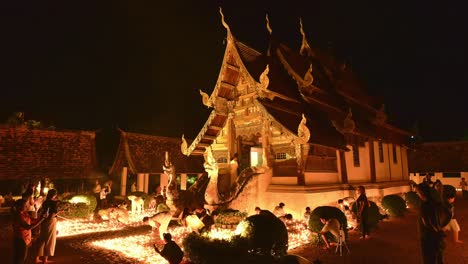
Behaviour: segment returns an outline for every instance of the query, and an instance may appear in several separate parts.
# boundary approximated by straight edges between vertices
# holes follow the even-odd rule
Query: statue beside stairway
[[[175,166],[170,162],[168,153],[166,150],[165,155],[165,161],[163,166],[163,170],[164,172],[168,177],[168,184],[166,192],[166,203],[172,211],[176,211],[176,207],[175,202],[179,197],[179,196],[176,177],[175,170]]]

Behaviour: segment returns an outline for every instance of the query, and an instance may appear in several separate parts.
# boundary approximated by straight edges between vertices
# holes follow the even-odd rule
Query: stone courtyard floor
[[[314,244],[309,244],[292,250],[288,253],[305,257],[312,263],[318,259],[321,263],[376,263],[380,264],[391,263],[422,263],[416,226],[417,215],[414,210],[410,210],[405,217],[397,218],[391,218],[380,223],[378,229],[374,230],[369,240],[361,240],[358,233],[350,230],[348,245],[352,253],[345,252],[341,257],[333,251],[328,251],[318,247]],[[127,259],[115,252],[83,246],[88,242],[100,238],[113,238],[116,232],[109,232],[96,235],[83,235],[71,238],[61,238],[57,239],[56,256],[50,259],[54,263],[78,263],[82,264],[91,263],[138,263],[131,259]],[[456,204],[456,218],[461,227],[460,238],[466,243],[456,244],[451,241],[451,233],[447,238],[447,248],[445,252],[445,263],[453,264],[462,263],[468,263],[468,226],[468,200],[457,199]],[[0,227],[0,263],[10,263],[11,253],[11,231],[4,226],[8,224],[3,220]],[[127,234],[145,233],[149,230],[147,226],[138,226],[129,228],[118,232],[118,237]]]

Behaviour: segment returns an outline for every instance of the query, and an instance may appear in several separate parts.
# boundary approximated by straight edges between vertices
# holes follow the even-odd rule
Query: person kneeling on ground
[[[183,257],[183,252],[179,246],[172,239],[172,237],[170,233],[164,233],[164,240],[166,244],[164,246],[162,250],[159,250],[156,244],[153,244],[154,250],[158,253],[164,258],[171,264],[178,264],[182,261]]]
[[[312,232],[313,234],[320,235],[325,243],[327,249],[329,249],[331,245],[337,245],[334,243],[330,243],[326,237],[326,233],[329,232],[335,237],[335,240],[339,237],[340,225],[339,221],[337,219],[333,218],[326,219],[326,218],[321,217],[320,220],[324,225],[321,231],[317,233],[316,232]]]

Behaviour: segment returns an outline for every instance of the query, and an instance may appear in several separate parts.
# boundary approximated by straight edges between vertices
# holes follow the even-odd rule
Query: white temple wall
[[[340,177],[338,172],[305,172],[304,174],[305,180],[305,184],[308,185],[326,184],[329,183],[340,183],[341,181]]]
[[[408,159],[408,157],[407,153],[408,149],[405,147],[401,147],[400,150],[402,162],[402,180],[409,180]]]
[[[389,152],[390,156],[390,160],[389,158],[391,172],[390,175],[390,181],[398,181],[402,180],[403,177],[402,176],[403,174],[401,160],[400,146],[397,145],[396,148],[397,162],[395,163],[393,159],[393,148],[391,144],[389,144],[389,148],[390,150]]]
[[[380,162],[379,150],[378,141],[374,141],[374,155],[376,171],[376,181],[379,182],[388,181],[390,180],[389,161],[388,148],[388,144],[382,143],[383,155],[383,162]]]
[[[366,142],[364,147],[359,146],[359,153],[360,165],[357,167],[354,166],[353,157],[353,153],[352,149],[354,147],[348,144],[347,147],[352,151],[345,152],[345,157],[348,179],[348,183],[370,182],[370,169],[369,148],[369,144],[370,143]]]

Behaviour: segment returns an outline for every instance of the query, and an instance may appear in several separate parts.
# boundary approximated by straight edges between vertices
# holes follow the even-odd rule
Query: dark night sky
[[[365,83],[370,94],[383,98],[392,122],[408,130],[417,121],[424,140],[449,140],[466,138],[468,134],[468,113],[466,104],[468,84],[468,18],[465,7],[460,3],[447,3],[440,1],[344,1],[339,0],[291,1],[191,1],[83,1],[3,1],[0,5],[0,35],[0,85],[1,89],[0,122],[4,122],[13,111],[25,111],[27,119],[34,119],[61,128],[109,131],[116,127],[129,131],[178,137],[183,133],[193,138],[202,126],[208,111],[201,103],[198,88],[210,93],[217,79],[225,46],[224,41],[226,33],[220,22],[218,6],[222,4],[228,24],[238,39],[262,52],[266,52],[269,36],[265,26],[265,13],[269,13],[273,32],[292,48],[299,49],[301,39],[297,19],[302,16],[309,41],[313,45],[330,49],[347,62]]]

